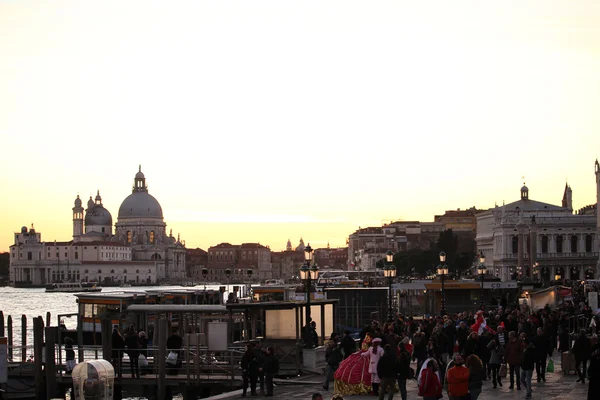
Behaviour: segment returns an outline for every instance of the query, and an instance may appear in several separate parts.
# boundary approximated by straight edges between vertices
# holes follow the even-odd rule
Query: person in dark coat
[[[491,335],[488,330],[484,330],[482,334],[478,338],[478,342],[477,349],[475,354],[479,357],[482,363],[485,372],[483,380],[491,379],[491,367],[489,366],[489,362],[491,355],[490,349],[487,347],[491,340]]]
[[[589,380],[588,395],[587,400],[595,400],[600,399],[600,344],[596,337],[592,340],[595,342],[591,348],[590,363],[588,371],[589,375]]]
[[[477,353],[478,349],[478,336],[476,332],[471,332],[471,333],[467,339],[465,344],[463,348],[463,358],[467,358],[471,355]]]
[[[575,341],[572,348],[573,354],[575,358],[576,364],[576,369],[579,376],[578,382],[585,383],[585,379],[587,371],[587,362],[590,356],[591,350],[591,344],[589,339],[588,339],[586,330],[582,329],[579,336]],[[583,370],[582,372],[579,365],[582,365]]]
[[[64,340],[65,345],[66,365],[66,371],[67,373],[71,373],[75,365],[76,365],[75,360],[75,353],[73,349],[73,346],[74,342],[71,338],[67,336]]]
[[[533,344],[529,340],[525,335],[523,342],[525,347],[522,358],[521,365],[521,370],[520,379],[521,383],[525,386],[526,392],[526,399],[531,399],[532,395],[532,386],[531,382],[535,364],[536,356],[536,350]]]
[[[252,397],[257,395],[256,391],[257,379],[258,375],[259,363],[257,359],[254,350],[254,345],[248,344],[246,348],[246,351],[242,357],[241,362],[242,373],[243,383],[243,390],[242,397],[245,397],[247,392],[248,387],[250,384],[251,393]]]
[[[350,335],[350,331],[346,330],[345,329],[344,334],[344,335],[341,341],[341,346],[343,350],[344,354],[344,359],[348,357],[348,356],[356,351],[356,344],[354,340]]]
[[[256,342],[254,346],[254,351],[258,365],[257,381],[259,382],[260,390],[261,395],[265,395],[265,377],[263,369],[263,365],[265,353],[262,348],[260,342]]]
[[[538,328],[536,336],[533,336],[532,343],[535,347],[535,363],[537,379],[537,383],[542,380],[545,382],[546,363],[547,357],[550,352],[550,342],[548,338],[545,334],[542,328]]]
[[[325,374],[326,374],[325,380],[323,386],[324,390],[329,390],[329,382],[333,379],[335,372],[339,366],[340,362],[343,360],[343,356],[341,353],[341,348],[332,340],[330,340],[325,350],[326,370]]]
[[[456,332],[456,341],[458,342],[459,350],[460,353],[463,353],[464,347],[467,341],[467,339],[469,335],[469,331],[464,321],[461,321],[459,327]]]
[[[398,373],[397,378],[399,389],[401,396],[402,400],[407,400],[407,395],[406,384],[407,380],[411,378],[410,369],[411,355],[407,350],[404,342],[401,342],[398,349],[399,353],[397,359],[397,363]]]
[[[138,334],[132,325],[127,333],[125,340],[126,350],[129,358],[130,364],[130,369],[132,378],[140,378],[139,364],[138,366],[139,356],[139,349],[140,347]]]
[[[274,375],[279,372],[279,362],[277,358],[274,353],[274,348],[269,346],[266,350],[263,360],[263,370],[265,378],[266,393],[265,397],[273,397],[273,381]]]
[[[148,354],[148,345],[149,341],[146,332],[142,331],[138,332],[140,347],[140,355],[143,355],[147,360]],[[140,371],[141,375],[146,375],[148,370],[148,366],[142,366],[141,368],[140,366]]]
[[[183,346],[183,340],[179,334],[176,328],[173,328],[172,333],[167,339],[166,343],[167,353],[173,352],[177,355],[177,359],[175,365],[169,367],[169,374],[173,374],[176,375],[178,371],[182,364],[182,353],[181,349]]]
[[[119,330],[118,326],[115,325],[113,328],[112,337],[112,353],[113,365],[117,374],[118,378],[122,378],[122,362],[123,352],[125,348],[125,341]]]
[[[379,360],[377,364],[377,374],[382,382],[379,391],[379,400],[383,400],[386,392],[388,393],[388,400],[392,400],[393,399],[395,384],[398,372],[398,366],[396,356],[391,345],[387,343],[384,348],[384,353]]]

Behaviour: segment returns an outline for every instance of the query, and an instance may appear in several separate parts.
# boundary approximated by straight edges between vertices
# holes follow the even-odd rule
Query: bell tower
[[[74,207],[72,208],[73,214],[73,237],[74,241],[78,241],[80,236],[83,234],[84,210],[82,206],[82,202],[78,194],[74,202]]]

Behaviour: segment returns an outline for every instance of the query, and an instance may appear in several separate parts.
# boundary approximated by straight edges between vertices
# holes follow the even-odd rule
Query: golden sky
[[[524,175],[532,199],[559,204],[566,179],[572,185],[575,208],[596,202],[593,163],[600,151],[600,1],[452,1],[312,1],[102,1],[0,1],[0,249],[7,249],[20,227],[34,223],[44,240],[68,240],[71,236],[71,208],[78,192],[84,200],[99,189],[115,223],[120,202],[129,194],[138,164],[142,164],[151,192],[162,204],[168,228],[180,233],[188,246],[205,248],[223,242],[259,242],[279,251],[290,237],[295,246],[301,236],[315,246],[343,246],[348,235],[357,228],[395,219],[430,220],[445,210],[475,206],[482,209],[518,199]]]

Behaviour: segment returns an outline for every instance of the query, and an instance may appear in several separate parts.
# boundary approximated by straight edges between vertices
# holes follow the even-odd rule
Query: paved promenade
[[[555,372],[546,374],[546,382],[537,383],[534,371],[533,385],[533,399],[556,400],[586,400],[588,384],[576,383],[577,376],[573,375],[564,376],[560,367],[560,358],[556,353],[554,357],[555,365]],[[288,384],[281,382],[275,387],[273,399],[278,400],[304,399],[310,400],[313,393],[318,392],[323,395],[324,400],[330,399],[333,394],[333,387],[331,383],[329,391],[325,391],[322,386],[322,376],[309,376],[298,379],[306,382],[302,384]],[[508,390],[509,380],[508,376],[503,379],[503,387],[494,390],[490,381],[485,381],[479,400],[502,399],[524,399],[526,394],[524,387],[520,390]],[[408,400],[418,399],[416,380],[407,382]],[[222,399],[240,398],[241,390],[215,397]],[[346,396],[352,400],[373,400],[375,396]],[[400,394],[396,393],[393,399],[400,400]],[[449,398],[444,390],[444,399]],[[256,399],[261,397],[253,397]]]

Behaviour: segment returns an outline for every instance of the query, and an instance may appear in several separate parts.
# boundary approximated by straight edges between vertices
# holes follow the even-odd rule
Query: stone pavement
[[[588,384],[576,383],[577,375],[562,375],[560,364],[560,357],[556,353],[553,358],[555,363],[555,372],[546,374],[546,382],[537,383],[535,371],[532,381],[533,391],[533,399],[556,400],[587,400]],[[330,399],[333,394],[333,386],[331,382],[329,391],[325,391],[322,386],[323,377],[315,375],[297,379],[303,383],[287,383],[280,381],[275,388],[273,400],[310,400],[313,393],[318,392],[323,395],[324,400]],[[494,390],[490,381],[484,381],[483,391],[477,400],[506,399],[524,399],[526,394],[524,387],[520,390],[508,390],[509,380],[508,376],[502,380],[503,386]],[[407,382],[408,400],[421,399],[417,394],[417,385],[415,380]],[[240,398],[241,390],[211,397],[212,400],[218,400]],[[375,400],[374,396],[346,396],[352,400]],[[395,393],[394,400],[401,400],[400,393]],[[247,399],[262,399],[262,397],[247,397]],[[444,399],[449,398],[444,390]]]

